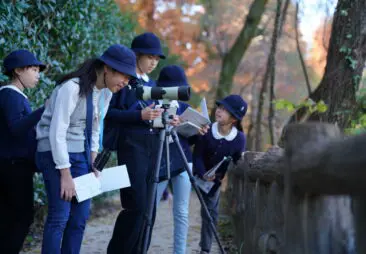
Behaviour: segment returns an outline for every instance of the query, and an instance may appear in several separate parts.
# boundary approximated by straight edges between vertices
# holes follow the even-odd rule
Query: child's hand
[[[179,125],[181,122],[179,116],[176,115],[175,114],[170,122],[170,125],[175,127]]]
[[[152,104],[145,108],[141,111],[141,116],[142,120],[153,120],[160,116],[163,111],[163,109],[159,108],[154,109],[155,103],[152,103]]]
[[[95,168],[93,168],[93,172],[97,179],[99,177],[101,172]]]
[[[210,126],[208,125],[206,125],[202,127],[199,129],[199,134],[203,136],[204,135],[207,133],[210,128]]]

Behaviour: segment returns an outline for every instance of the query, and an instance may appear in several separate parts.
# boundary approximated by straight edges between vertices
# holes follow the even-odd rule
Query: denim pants
[[[186,248],[188,231],[189,223],[188,219],[189,213],[189,202],[191,190],[191,185],[187,171],[185,171],[170,179],[172,184],[173,192],[173,206],[174,228],[174,254],[186,254]],[[168,184],[168,181],[163,181],[158,184],[157,195],[157,204],[158,204]]]
[[[80,251],[84,231],[89,214],[90,204],[90,199],[77,204],[75,196],[71,202],[63,200],[60,195],[61,190],[60,181],[61,178],[59,170],[55,168],[51,152],[37,152],[36,159],[37,165],[43,174],[48,202],[48,216],[44,227],[42,249],[42,254],[78,254]],[[88,165],[85,153],[69,153],[71,167],[70,170],[73,178],[83,175],[88,173]]]
[[[201,233],[200,246],[202,251],[210,252],[214,235],[214,234],[211,228],[209,219],[205,212],[203,208],[201,206],[201,214],[202,220]],[[213,222],[215,226],[217,225],[218,217],[219,202],[220,194],[220,189],[219,187],[214,194],[209,196],[205,193],[201,191],[204,201],[212,218]]]

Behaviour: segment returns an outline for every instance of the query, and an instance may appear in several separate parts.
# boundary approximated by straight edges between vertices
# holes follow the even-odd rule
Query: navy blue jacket
[[[25,159],[33,161],[37,145],[35,127],[38,122],[39,121],[44,110],[44,107],[32,112],[28,99],[23,96],[23,95],[12,89],[5,88],[0,91],[0,159]]]
[[[127,130],[141,133],[150,133],[150,125],[149,121],[142,120],[141,115],[141,110],[154,102],[153,100],[144,101],[137,99],[134,85],[129,85],[120,90],[118,93],[114,94],[111,100],[108,111],[106,115],[105,120],[110,124],[119,127],[120,131],[119,139],[123,138]],[[144,84],[144,86],[148,86],[153,87],[157,84],[151,79],[147,83],[141,80]]]
[[[217,139],[213,136],[211,128],[204,136],[199,136],[194,149],[193,158],[193,163],[194,173],[201,177],[203,176],[205,172],[209,170],[219,163],[225,156],[231,156],[235,164],[240,158],[243,151],[244,153],[246,140],[243,132],[239,131],[236,136],[233,140],[229,141],[223,138]],[[217,180],[221,180],[224,176],[227,170],[228,162],[224,162],[217,171],[216,178]]]
[[[171,143],[169,147],[170,153],[170,169],[171,177],[173,177],[179,174],[184,171],[184,162],[179,153],[178,149],[174,143]],[[180,143],[184,152],[188,162],[192,162],[192,152],[190,148],[190,146],[194,143],[195,139],[195,137],[190,138],[186,138],[180,135],[178,135]],[[167,176],[166,165],[166,153],[164,148],[163,155],[163,159],[161,163],[160,172],[159,176],[161,181],[162,180]],[[181,115],[188,107],[191,107],[187,104],[179,101],[179,107],[177,110],[177,115]]]

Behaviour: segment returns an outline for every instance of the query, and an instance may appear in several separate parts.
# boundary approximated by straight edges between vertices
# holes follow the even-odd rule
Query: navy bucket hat
[[[146,32],[135,37],[132,42],[131,47],[131,48],[135,53],[146,54],[154,55],[158,56],[162,59],[166,58],[164,54],[163,53],[160,40],[155,34],[150,32]]]
[[[247,104],[240,95],[230,95],[221,100],[216,101],[216,105],[220,106],[221,105],[228,111],[239,121],[241,121],[243,117],[244,117],[247,111]]]
[[[158,87],[166,87],[185,86],[189,86],[189,84],[183,68],[179,66],[175,65],[168,65],[170,66],[165,66],[161,71],[157,80],[156,83]]]
[[[21,50],[16,50],[11,52],[10,54],[6,56],[3,62],[3,64],[4,74],[9,75],[13,70],[17,68],[21,68],[29,66],[39,66],[41,72],[42,71],[46,68],[46,65],[38,60],[37,59],[34,54],[24,49],[19,49]]]
[[[117,44],[111,46],[104,52],[102,56],[98,58],[101,61],[110,67],[121,73],[128,75],[132,77],[137,78],[136,71],[136,57],[133,51],[127,47],[123,45]]]

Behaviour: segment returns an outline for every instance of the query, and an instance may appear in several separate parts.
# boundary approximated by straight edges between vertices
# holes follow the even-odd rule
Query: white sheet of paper
[[[94,173],[88,173],[90,174],[83,175],[79,177],[77,177],[73,179],[74,181],[76,193],[76,197],[79,203],[80,202],[89,199],[102,193],[101,183]]]
[[[185,137],[188,137],[199,134],[199,131],[200,127],[190,122],[184,122],[182,123],[176,127],[175,128],[176,131],[181,135]]]
[[[202,115],[208,119],[209,119],[208,108],[207,110],[207,105],[205,97],[204,96],[200,103],[200,106]]]
[[[125,165],[120,165],[122,166],[113,167],[104,169],[101,173],[100,179],[99,179],[101,184],[101,188],[103,192],[106,192],[118,189],[125,188],[130,186],[130,180],[128,174],[127,169]]]
[[[86,200],[106,192],[123,188],[130,187],[130,181],[127,169],[125,165],[120,166],[114,167],[104,169],[100,174],[101,175],[97,178],[94,173],[90,173],[73,179],[74,181],[76,193],[76,197],[79,203]]]
[[[188,107],[180,116],[181,121],[184,122],[188,121],[196,125],[201,127],[204,125],[210,124],[210,119],[205,117],[201,113],[194,109],[190,107]]]
[[[198,177],[195,177],[195,181],[198,187],[207,194],[208,194],[214,185],[215,183],[212,181],[205,181]]]
[[[216,174],[216,172],[220,167],[223,163],[225,160],[226,162],[227,157],[223,156],[225,157],[218,163],[208,171],[204,174],[204,177],[211,178]]]

